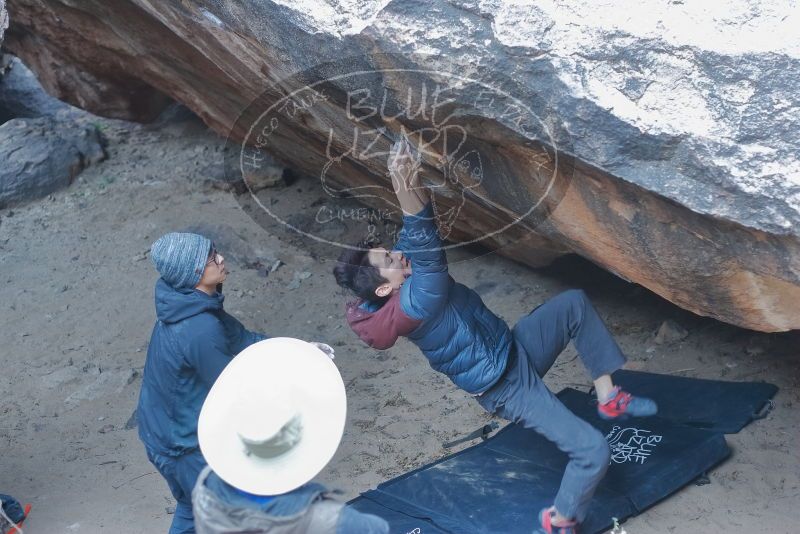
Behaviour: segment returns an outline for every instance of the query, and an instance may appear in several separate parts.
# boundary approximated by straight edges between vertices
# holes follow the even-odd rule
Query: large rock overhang
[[[299,80],[311,85],[333,74],[324,67],[360,64],[379,72],[378,84],[396,96],[421,85],[420,78],[385,74],[392,68],[446,71],[511,89],[512,96],[553,121],[551,136],[520,128],[513,118],[490,106],[461,120],[488,166],[479,183],[439,189],[442,208],[465,202],[448,237],[457,242],[484,236],[481,243],[519,261],[537,266],[572,251],[696,313],[755,330],[778,331],[800,328],[800,121],[796,80],[800,74],[799,43],[784,14],[767,5],[759,11],[714,13],[716,9],[640,1],[605,14],[580,1],[550,9],[512,1],[428,1],[200,2],[86,1],[78,4],[46,0],[11,0],[5,45],[29,64],[56,96],[102,115],[148,120],[165,104],[164,94],[187,105],[217,131],[240,142],[247,138],[247,109],[267,109],[295,89]],[[318,175],[325,162],[329,129],[346,130],[354,122],[334,89],[329,99],[290,122],[264,147],[295,169]],[[343,158],[326,176],[342,188],[384,184],[365,203],[385,207],[391,196],[385,171],[376,159]],[[518,202],[541,197],[541,175],[553,177],[553,188],[540,210],[528,217]],[[423,172],[429,182],[441,181],[441,165],[428,156]],[[392,138],[402,125],[413,130],[414,122],[401,118],[384,125]],[[455,104],[471,109],[469,99],[462,95]],[[492,235],[492,231],[515,221],[506,231]]]

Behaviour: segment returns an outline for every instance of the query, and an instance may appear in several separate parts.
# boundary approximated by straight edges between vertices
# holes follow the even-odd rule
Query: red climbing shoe
[[[551,506],[542,510],[539,515],[539,519],[541,527],[537,532],[544,534],[578,534],[577,526],[579,525],[574,521],[563,521],[558,523],[554,523],[553,518],[556,514],[555,506]]]
[[[622,391],[619,387],[615,387],[612,391],[612,395],[610,399],[604,403],[598,403],[597,411],[600,417],[607,420],[624,420],[630,417],[643,417],[655,415],[658,412],[656,403],[651,399],[633,396],[629,393]]]

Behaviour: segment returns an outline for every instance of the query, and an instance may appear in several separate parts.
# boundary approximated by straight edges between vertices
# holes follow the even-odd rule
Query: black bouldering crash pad
[[[567,407],[605,434],[613,451],[608,473],[599,487],[582,528],[582,533],[605,532],[612,526],[612,517],[622,520],[637,514],[691,482],[726,458],[730,452],[720,429],[741,428],[777,389],[769,384],[738,384],[623,371],[614,378],[635,393],[653,395],[660,403],[659,416],[616,422],[604,421],[597,416],[595,402],[590,394],[566,388],[557,395]],[[382,516],[389,521],[392,533],[530,533],[537,524],[537,511],[551,504],[568,458],[543,437],[517,425],[509,425],[486,441],[379,485],[350,502],[357,509]],[[729,400],[724,403],[706,402],[695,412],[687,404],[698,398],[705,399],[706,389]],[[671,395],[676,389],[686,394]]]

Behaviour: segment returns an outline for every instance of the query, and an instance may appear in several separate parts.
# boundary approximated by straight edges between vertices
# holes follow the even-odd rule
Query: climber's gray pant
[[[608,468],[610,457],[609,446],[603,434],[567,409],[545,385],[542,378],[569,342],[573,341],[593,380],[618,369],[624,364],[625,358],[582,290],[570,290],[556,296],[535,309],[516,324],[513,330],[514,341],[505,373],[495,385],[476,399],[489,412],[537,431],[570,457],[555,502],[556,510],[566,517],[582,521],[597,486]]]

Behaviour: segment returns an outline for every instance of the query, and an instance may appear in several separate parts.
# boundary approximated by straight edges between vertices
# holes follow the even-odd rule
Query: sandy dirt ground
[[[0,370],[0,489],[34,505],[26,533],[125,533],[166,532],[175,506],[166,485],[147,460],[130,418],[136,405],[148,340],[154,320],[153,286],[157,276],[146,254],[152,241],[167,231],[194,228],[213,234],[232,271],[226,283],[226,309],[254,330],[333,344],[349,396],[348,422],[340,450],[318,479],[352,497],[386,479],[448,454],[441,444],[472,431],[492,419],[473,400],[430,369],[422,355],[405,340],[386,352],[366,349],[343,322],[343,295],[333,282],[331,255],[290,237],[284,229],[258,222],[252,204],[208,185],[208,178],[219,174],[223,140],[206,130],[197,120],[181,117],[149,127],[96,119],[108,139],[109,160],[86,170],[70,188],[30,205],[0,211]],[[585,288],[636,369],[694,377],[769,381],[781,387],[772,415],[727,438],[734,455],[710,473],[711,485],[689,486],[624,525],[630,534],[745,532],[791,533],[800,531],[800,414],[799,333],[771,335],[752,333],[684,312],[638,286],[624,282],[580,259],[567,259],[538,272],[499,257],[460,250],[450,254],[452,274],[459,280],[477,288],[488,306],[511,323],[545,300],[570,287]],[[316,182],[300,180],[288,187],[264,192],[264,197],[308,223],[308,212],[325,199]],[[565,352],[546,380],[555,391],[567,386],[587,389],[588,381],[572,348]],[[669,318],[690,331],[686,340],[660,346],[653,341],[656,329]],[[281,267],[268,272],[278,259]]]

